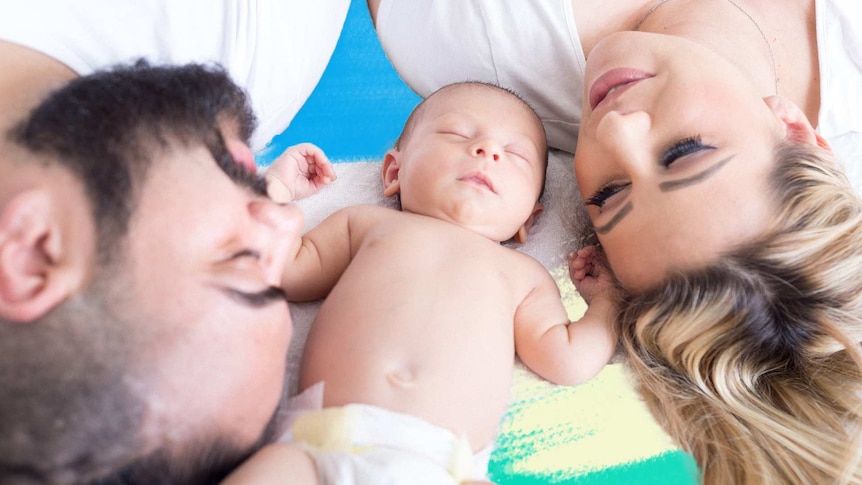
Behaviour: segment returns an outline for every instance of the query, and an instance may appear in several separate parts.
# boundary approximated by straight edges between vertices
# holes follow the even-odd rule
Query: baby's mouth
[[[492,192],[496,194],[492,181],[484,174],[480,172],[471,172],[463,176],[458,179],[460,181],[469,183],[483,187]]]

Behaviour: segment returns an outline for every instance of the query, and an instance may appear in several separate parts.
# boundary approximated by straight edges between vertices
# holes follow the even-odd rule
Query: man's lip
[[[617,95],[637,82],[653,77],[653,74],[638,69],[630,68],[616,68],[608,71],[603,74],[594,81],[589,92],[589,98],[591,109],[595,110],[597,106],[607,99],[609,94]],[[611,93],[614,88],[616,89]]]
[[[460,177],[457,179],[460,181],[482,185],[488,188],[491,192],[496,193],[493,183],[484,173],[476,171],[478,172],[471,172]]]

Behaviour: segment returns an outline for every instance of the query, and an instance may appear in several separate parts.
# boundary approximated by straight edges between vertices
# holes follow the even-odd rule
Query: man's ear
[[[518,230],[514,237],[514,241],[519,244],[524,244],[527,239],[527,235],[529,231],[536,219],[543,211],[543,204],[540,202],[536,202],[533,211],[525,222]]]
[[[802,111],[796,104],[789,100],[780,96],[774,95],[764,98],[764,101],[776,117],[782,122],[785,129],[785,135],[789,140],[794,142],[815,145],[825,149],[831,151],[831,148],[826,140],[818,134],[805,115]]]
[[[382,176],[384,188],[384,196],[390,197],[400,192],[400,184],[399,180],[400,166],[400,152],[396,149],[392,148],[386,153],[383,161],[382,172]]]
[[[70,277],[83,278],[80,274],[71,274],[72,268],[58,263],[66,250],[61,226],[55,218],[58,211],[53,207],[50,195],[42,189],[31,189],[15,195],[0,211],[0,281],[0,318],[20,322],[28,322],[40,318],[65,300],[74,286],[70,284]]]

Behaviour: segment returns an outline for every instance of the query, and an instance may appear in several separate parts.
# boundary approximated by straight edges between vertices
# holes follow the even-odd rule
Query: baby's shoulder
[[[501,252],[500,258],[506,260],[504,265],[501,261],[501,267],[505,267],[509,273],[518,276],[522,281],[531,282],[538,284],[544,284],[549,282],[553,282],[553,278],[547,268],[537,259],[530,255],[515,249],[504,246],[500,246]]]
[[[361,240],[372,235],[390,234],[393,228],[397,229],[409,224],[404,219],[404,213],[395,209],[371,204],[361,204],[347,207],[339,210],[330,217],[338,217],[345,223],[352,237],[357,237]]]
[[[398,218],[401,212],[391,208],[370,204],[358,204],[341,209],[335,213],[340,214],[348,219],[352,223],[360,223],[364,225],[375,224]]]

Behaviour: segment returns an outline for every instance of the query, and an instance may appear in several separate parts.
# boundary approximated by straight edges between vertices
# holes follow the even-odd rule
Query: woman
[[[862,362],[858,343],[862,340],[862,205],[827,144],[831,143],[853,176],[861,164],[859,103],[844,97],[859,90],[861,70],[833,71],[854,55],[836,56],[835,38],[849,36],[849,3],[800,1],[782,2],[780,9],[765,2],[718,0],[662,0],[611,6],[606,2],[545,2],[513,17],[480,3],[452,18],[472,20],[492,55],[449,56],[450,69],[433,69],[434,50],[410,62],[398,52],[404,47],[395,19],[416,31],[418,25],[394,14],[404,6],[384,2],[376,12],[379,34],[390,58],[411,85],[452,75],[481,78],[480,72],[518,90],[544,114],[555,147],[574,150],[572,131],[579,122],[575,163],[578,182],[602,247],[619,285],[620,335],[641,393],[658,420],[699,462],[705,483],[860,483]],[[558,65],[580,66],[577,57],[562,55],[579,42],[587,58],[583,70],[557,78],[547,68],[549,56]],[[567,22],[578,27],[579,35],[566,38],[566,28],[546,28],[562,17],[549,14],[552,5],[571,10]],[[564,102],[577,82],[582,82],[582,113]],[[473,45],[453,34],[434,39],[435,45]],[[851,79],[853,90],[833,87]],[[512,57],[512,47],[523,46],[523,55]]]
[[[620,336],[640,391],[657,420],[699,463],[706,483],[856,483],[861,481],[862,377],[862,270],[862,205],[833,156],[799,109],[782,97],[762,99],[746,73],[699,44],[674,36],[630,32],[612,35],[598,44],[586,66],[587,93],[575,162],[578,181],[599,240],[620,288]]]
[[[614,32],[635,30],[668,33],[693,38],[744,68],[764,96],[779,94],[799,106],[844,163],[858,192],[862,190],[862,163],[851,163],[862,158],[862,68],[855,59],[862,59],[861,27],[850,22],[862,13],[857,3],[844,0],[790,0],[777,4],[760,0],[629,0],[621,3],[590,0],[548,0],[525,2],[496,2],[484,0],[450,2],[367,0],[383,49],[404,80],[423,97],[445,84],[466,79],[494,82],[511,88],[527,99],[544,120],[551,147],[574,153],[581,114],[585,62],[598,42]]]

